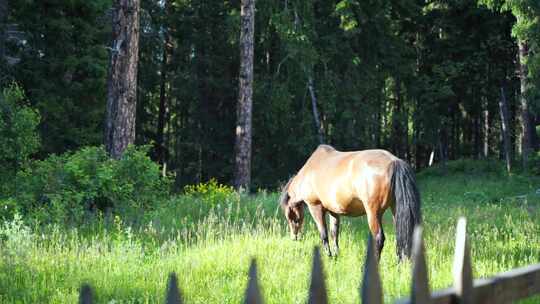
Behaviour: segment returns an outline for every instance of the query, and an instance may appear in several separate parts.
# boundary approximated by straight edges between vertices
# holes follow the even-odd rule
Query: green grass
[[[218,195],[213,197],[179,196],[136,218],[97,219],[82,227],[63,227],[51,225],[25,224],[25,219],[6,222],[0,230],[0,303],[76,303],[80,285],[86,281],[95,289],[98,303],[150,303],[163,302],[167,276],[172,270],[178,274],[180,289],[187,303],[238,303],[242,301],[250,258],[257,258],[260,283],[266,303],[302,303],[306,302],[313,246],[320,243],[313,221],[308,215],[303,240],[295,242],[289,239],[283,216],[277,208],[277,194],[263,192],[249,198],[235,195]],[[442,176],[438,168],[425,171],[418,175],[423,201],[424,230],[431,289],[451,286],[451,267],[453,255],[455,225],[459,216],[467,216],[475,279],[540,261],[540,196],[534,193],[540,186],[540,178],[517,175],[505,176],[497,164],[463,161],[449,164],[448,175]],[[323,258],[330,301],[334,303],[358,303],[367,232],[366,218],[344,218],[340,242],[341,252],[338,259]],[[386,241],[380,264],[385,303],[409,294],[410,282],[410,263],[397,264],[394,232],[389,212],[384,218]],[[527,302],[540,303],[538,296]]]

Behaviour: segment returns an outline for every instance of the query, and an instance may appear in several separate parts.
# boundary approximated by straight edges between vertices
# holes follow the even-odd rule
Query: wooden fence
[[[470,250],[466,234],[466,218],[460,218],[457,225],[456,240],[453,270],[453,287],[430,293],[422,231],[422,227],[416,227],[414,233],[412,259],[412,283],[410,297],[396,301],[400,304],[411,303],[429,303],[433,304],[454,303],[468,304],[475,303],[511,303],[540,293],[540,263],[511,270],[486,279],[473,280],[471,263]],[[366,258],[360,295],[362,303],[376,304],[383,303],[383,296],[377,261],[375,256],[373,240],[370,235],[368,239]],[[311,304],[323,304],[328,303],[321,258],[319,248],[315,247],[313,257],[311,280],[307,302]],[[259,304],[263,302],[258,283],[256,262],[252,260],[249,271],[249,280],[245,291],[244,304]],[[168,280],[165,303],[170,304],[178,304],[183,302],[178,286],[176,274],[171,273]],[[92,289],[87,285],[82,285],[80,292],[79,304],[89,304],[93,303]]]

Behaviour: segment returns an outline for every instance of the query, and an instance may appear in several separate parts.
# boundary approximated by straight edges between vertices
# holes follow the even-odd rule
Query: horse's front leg
[[[334,213],[330,212],[329,211],[330,224],[330,228],[331,236],[333,240],[334,254],[337,256],[339,253],[339,245],[338,241],[339,237],[339,232],[340,220],[338,215]]]
[[[326,211],[321,204],[316,205],[308,205],[311,214],[316,224],[320,234],[320,237],[323,243],[323,247],[328,256],[332,256],[328,241],[328,237],[326,224],[325,215]]]

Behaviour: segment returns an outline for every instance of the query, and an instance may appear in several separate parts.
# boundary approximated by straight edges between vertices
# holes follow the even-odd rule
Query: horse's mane
[[[322,149],[323,149],[328,152],[329,151],[336,151],[336,150],[333,146],[326,144],[320,144],[316,149],[315,151]]]

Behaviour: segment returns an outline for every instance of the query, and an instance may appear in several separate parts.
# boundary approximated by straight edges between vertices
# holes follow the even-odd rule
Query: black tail
[[[416,182],[414,171],[404,160],[396,160],[391,165],[391,185],[396,207],[395,224],[396,228],[397,254],[400,261],[405,255],[408,259],[411,255],[413,231],[415,226],[421,222],[420,197]]]

